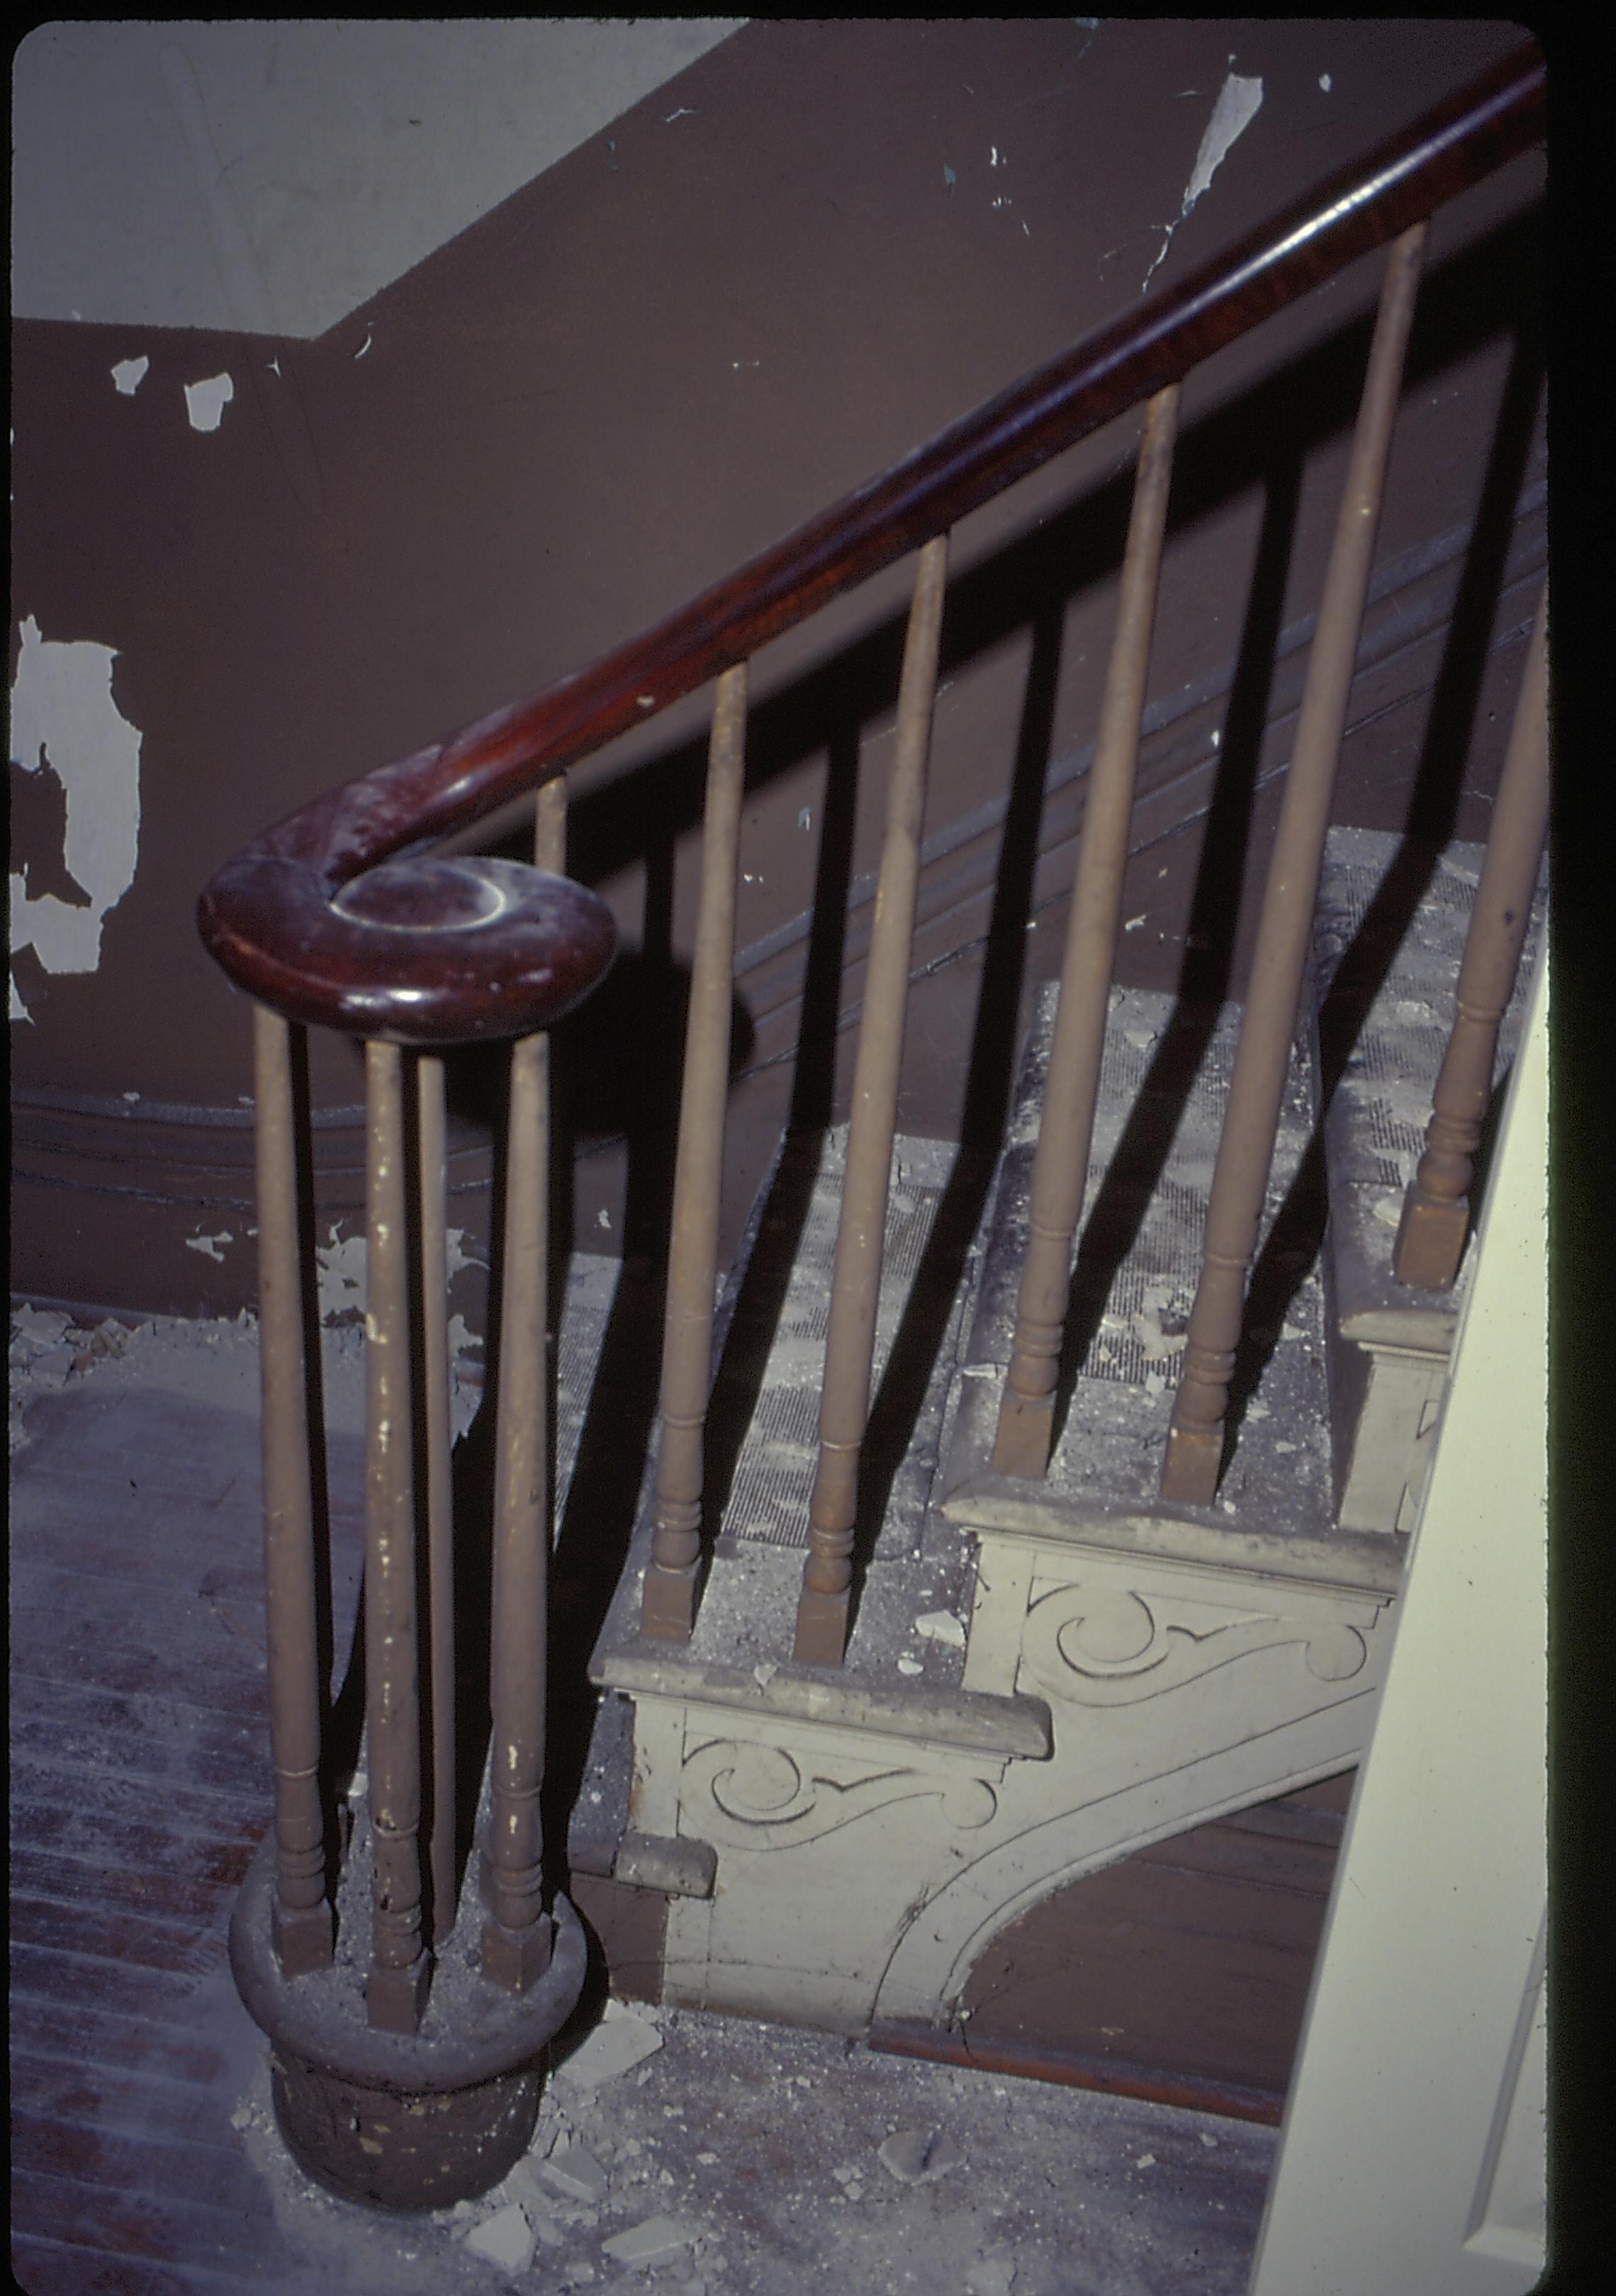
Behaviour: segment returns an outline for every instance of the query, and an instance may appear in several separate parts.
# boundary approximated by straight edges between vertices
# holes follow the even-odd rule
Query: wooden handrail
[[[641,636],[539,694],[318,798],[264,834],[213,877],[201,900],[198,924],[209,952],[239,986],[288,1017],[416,1045],[521,1033],[548,1024],[598,977],[610,923],[579,888],[571,904],[524,890],[512,864],[426,858],[425,848],[473,824],[735,664],[1163,387],[1370,250],[1386,242],[1540,140],[1546,119],[1546,63],[1529,43],[1170,290],[1111,322],[1029,374]]]

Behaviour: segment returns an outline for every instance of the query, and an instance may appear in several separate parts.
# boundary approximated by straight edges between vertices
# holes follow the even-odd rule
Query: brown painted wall
[[[232,1310],[252,1298],[247,1013],[200,950],[191,913],[207,874],[258,827],[318,792],[591,660],[1139,294],[1227,66],[1263,78],[1264,102],[1153,275],[1166,283],[1516,42],[1507,24],[1265,21],[757,21],[315,343],[30,322],[14,331],[13,625],[114,646],[117,707],[143,733],[141,861],[90,977],[46,976],[25,952],[18,973],[32,1022],[14,1027],[14,1289],[127,1308]],[[1302,654],[1273,655],[1316,602],[1377,279],[1373,263],[1212,364],[1188,388],[1128,909],[1125,977],[1209,993],[1240,981],[1244,832],[1268,824],[1290,721]],[[1029,986],[1055,966],[1127,506],[1131,427],[1117,425],[969,521],[956,535],[927,832],[947,847],[928,868],[900,1121],[931,1136],[991,1136]],[[1391,572],[1374,610],[1337,810],[1343,820],[1479,835],[1543,554],[1534,157],[1439,219],[1380,550]],[[782,1123],[839,1112],[867,898],[840,936],[815,897],[874,868],[906,578],[898,568],[756,665],[726,1248],[732,1244]],[[577,774],[573,866],[613,902],[628,951],[614,983],[569,1032],[579,1243],[653,1250],[695,883],[703,697],[694,696]],[[324,1219],[358,1222],[357,1051],[331,1039],[313,1050]],[[486,1229],[488,1074],[461,1077],[455,1224]],[[48,782],[18,775],[16,867],[52,882],[62,834]],[[180,385],[228,368],[237,392],[216,435],[189,429]],[[152,365],[135,398],[111,390],[113,361],[144,353]],[[185,1241],[229,1231],[217,1262]]]

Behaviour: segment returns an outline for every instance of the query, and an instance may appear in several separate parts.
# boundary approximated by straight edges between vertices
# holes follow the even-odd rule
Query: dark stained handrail
[[[1541,140],[1546,124],[1546,65],[1529,43],[1173,288],[1113,320],[1021,379],[641,636],[543,693],[320,797],[265,833],[212,878],[199,904],[199,927],[211,954],[236,983],[288,1017],[417,1044],[519,1033],[546,1024],[585,992],[600,970],[602,922],[581,891],[564,923],[511,887],[495,898],[472,890],[488,864],[402,859],[490,814],[701,685],[962,518]],[[390,860],[384,876],[352,884]]]

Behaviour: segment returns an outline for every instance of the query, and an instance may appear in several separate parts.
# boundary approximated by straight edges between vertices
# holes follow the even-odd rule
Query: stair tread
[[[846,1127],[784,1144],[729,1286],[722,1357],[710,1418],[722,1448],[726,1425],[742,1425],[726,1488],[716,1494],[721,1523],[690,1644],[655,1646],[701,1669],[749,1670],[760,1665],[815,1680],[825,1670],[795,1668],[790,1660],[807,1539],[807,1513],[815,1465],[830,1282],[846,1152]],[[941,1448],[976,1255],[965,1248],[961,1272],[940,1291],[926,1257],[958,1152],[948,1144],[898,1136],[894,1146],[874,1368],[872,1430],[860,1484],[872,1521],[862,1526],[853,1615],[845,1663],[832,1678],[916,1693],[958,1692],[963,1673],[963,1624],[958,1644],[919,1634],[916,1619],[955,1611],[965,1587],[966,1543],[954,1526],[930,1512],[931,1481]],[[651,1541],[649,1470],[633,1550],[591,1669],[605,1680],[612,1652],[639,1651],[638,1603]],[[892,1423],[907,1442],[881,1439],[887,1374],[894,1389],[921,1390],[918,1406],[895,1409]],[[934,1294],[930,1312],[915,1313],[916,1280]]]
[[[1058,990],[1053,982],[1042,991],[1021,1072],[966,1359],[950,1460],[939,1487],[955,1519],[972,1520],[972,1494],[1048,1502],[1052,1518],[1083,1517],[1100,1538],[1116,1513],[1161,1514],[1212,1529],[1256,1524],[1315,1543],[1332,1534],[1323,1288],[1307,1217],[1309,1175],[1303,1168],[1312,1131],[1311,1056],[1305,1030],[1294,1041],[1265,1212],[1263,1310],[1273,1319],[1252,1334],[1238,1367],[1232,1404],[1238,1439],[1214,1508],[1161,1510],[1156,1490],[1197,1275],[1207,1201],[1238,1036],[1240,1008],[1226,1004],[1214,1015],[1154,991],[1113,989],[1069,1324],[1069,1355],[1082,1350],[1046,1480],[1035,1484],[992,1476],[990,1463],[1003,1379],[1011,1352],[1038,1127]]]

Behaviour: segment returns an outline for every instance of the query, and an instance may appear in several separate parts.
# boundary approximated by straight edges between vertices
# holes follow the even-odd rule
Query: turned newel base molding
[[[349,1889],[340,1890],[334,1958],[330,1965],[291,1979],[283,1974],[273,1939],[274,1841],[258,1849],[239,1896],[230,1931],[230,1964],[241,1997],[268,2041],[273,2098],[279,2131],[297,2161],[322,2186],[349,2201],[390,2210],[433,2210],[480,2194],[499,2183],[532,2141],[550,2042],[577,2006],[587,1968],[587,1946],[580,1921],[564,1895],[555,1896],[548,1967],[520,1994],[489,1981],[478,1966],[479,1925],[464,1919],[432,1958],[417,2030],[384,2030],[367,2021],[364,1907]]]

